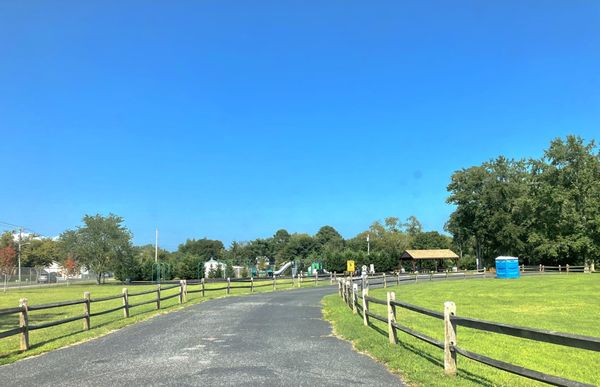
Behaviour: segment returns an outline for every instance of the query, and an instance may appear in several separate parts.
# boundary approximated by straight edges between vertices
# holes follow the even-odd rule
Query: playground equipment
[[[278,276],[284,273],[293,263],[294,262],[290,261],[286,263],[280,267],[281,268],[273,273],[277,276]]]
[[[153,282],[160,283],[164,280],[170,278],[170,274],[171,270],[170,265],[165,262],[155,262],[152,266],[152,275],[151,279]]]
[[[322,269],[322,264],[319,262],[313,262],[308,268],[308,275],[311,276],[315,274],[315,272],[320,272],[324,269]]]

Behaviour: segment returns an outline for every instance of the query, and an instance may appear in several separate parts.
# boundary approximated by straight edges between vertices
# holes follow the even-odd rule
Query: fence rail
[[[186,302],[189,293],[201,293],[203,298],[207,292],[225,291],[228,296],[234,289],[248,289],[252,292],[261,287],[271,287],[275,291],[278,285],[290,285],[299,287],[306,283],[326,283],[327,279],[331,285],[334,281],[334,275],[330,274],[326,276],[315,276],[307,277],[300,275],[293,277],[275,276],[271,278],[232,280],[228,278],[223,281],[205,281],[204,279],[193,281],[182,280],[177,282],[171,281],[156,285],[156,288],[135,292],[129,292],[128,288],[123,288],[121,294],[95,298],[91,298],[90,292],[84,292],[82,299],[35,305],[29,305],[26,298],[21,299],[18,307],[0,309],[0,316],[19,314],[19,327],[0,332],[0,339],[18,335],[20,339],[19,350],[24,351],[29,350],[29,332],[82,320],[84,330],[89,330],[91,326],[91,318],[115,312],[122,311],[124,319],[130,317],[130,309],[139,307],[144,305],[155,304],[157,309],[161,309],[161,302],[178,297],[180,304]],[[29,320],[30,312],[70,306],[83,305],[83,314],[38,324],[31,324]],[[97,312],[91,312],[93,304],[122,299],[122,305]],[[136,302],[130,302],[141,296],[154,295],[156,296]],[[164,292],[174,289],[178,290],[173,294],[165,295]],[[206,284],[223,284],[226,286],[207,287]],[[194,287],[188,290],[188,286]]]
[[[368,286],[362,288],[362,294],[358,294],[358,286],[355,282],[355,278],[348,277],[338,279],[338,289],[339,295],[355,314],[361,313],[363,320],[363,324],[384,333],[380,328],[371,324],[370,318],[388,325],[387,335],[391,344],[398,344],[397,330],[444,350],[444,370],[447,375],[455,375],[457,371],[457,354],[462,356],[498,369],[528,378],[558,386],[580,387],[590,385],[557,376],[548,374],[491,358],[465,349],[458,346],[456,327],[461,326],[530,340],[586,350],[600,352],[600,338],[517,326],[487,321],[456,315],[456,305],[452,302],[444,302],[444,313],[395,300],[395,292],[387,292],[387,300],[375,298],[369,295],[368,281],[361,281]],[[421,332],[400,324],[396,320],[396,308],[402,308],[443,321],[444,337],[444,342],[439,341]],[[369,309],[370,304],[382,305],[387,307],[387,317],[382,316]]]

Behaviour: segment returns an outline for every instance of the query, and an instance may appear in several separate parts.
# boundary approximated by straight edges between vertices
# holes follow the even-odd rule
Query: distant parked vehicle
[[[37,283],[56,283],[57,281],[57,277],[55,273],[43,273],[38,276]]]

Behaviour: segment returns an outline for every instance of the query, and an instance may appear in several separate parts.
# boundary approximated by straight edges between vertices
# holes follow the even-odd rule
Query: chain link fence
[[[61,271],[50,271],[44,268],[22,267],[20,274],[18,268],[14,268],[10,270],[5,270],[0,275],[0,287],[5,291],[16,288],[51,286],[58,286],[79,283],[92,283],[96,281],[96,274],[92,272],[79,273],[74,275],[68,275]]]

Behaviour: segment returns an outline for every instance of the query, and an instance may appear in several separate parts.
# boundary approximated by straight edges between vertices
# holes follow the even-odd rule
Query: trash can
[[[496,267],[496,278],[508,278],[506,279],[519,278],[520,276],[518,257],[500,256],[495,259]]]

